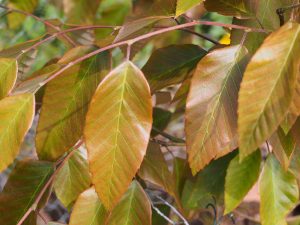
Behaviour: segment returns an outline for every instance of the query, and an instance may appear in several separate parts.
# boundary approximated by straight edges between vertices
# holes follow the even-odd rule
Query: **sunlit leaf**
[[[251,60],[248,65],[242,81],[241,88],[239,95],[238,124],[239,134],[240,156],[242,159],[257,149],[277,128],[284,118],[292,101],[299,66],[300,52],[300,25],[293,23],[288,23],[273,33],[267,38]]]
[[[77,200],[72,211],[69,225],[104,225],[106,220],[109,213],[106,211],[104,206],[101,202],[94,188],[92,187],[81,194]]]
[[[15,83],[17,76],[17,72],[18,68],[17,63],[15,59],[5,58],[0,58],[0,99],[6,97],[13,87]]]
[[[219,203],[222,201],[224,192],[225,180],[226,172],[230,162],[236,155],[236,152],[233,152],[221,158],[211,162],[210,164],[197,174],[195,178],[187,180],[184,186],[182,197],[182,201],[185,208],[189,209],[193,209],[201,207],[202,208],[206,208],[207,204],[212,202],[215,197]]]
[[[131,181],[141,164],[146,151],[150,134],[152,122],[152,105],[149,87],[141,71],[134,65],[130,62],[125,62],[110,73],[100,84],[92,100],[87,116],[84,134],[89,157],[90,169],[92,176],[92,181],[101,200],[107,209],[112,209],[121,197],[126,191]]]
[[[270,155],[268,158],[263,170],[260,181],[260,198],[261,202],[260,211],[261,221],[262,225],[286,224],[285,218],[289,211],[293,209],[297,202],[299,193],[296,179],[293,174],[289,171],[284,171],[279,163],[274,156]]]
[[[148,146],[147,153],[144,159],[138,174],[141,178],[154,184],[161,187],[176,199],[176,197],[178,201],[178,195],[175,184],[175,180],[168,168],[168,166],[162,153],[160,147],[160,145],[155,143],[150,142]]]
[[[70,68],[47,84],[43,98],[43,103],[41,108],[41,112],[37,129],[36,142],[37,153],[38,153],[40,159],[55,160],[68,150],[75,145],[82,135],[85,118],[89,103],[98,85],[107,73],[109,68],[109,53],[105,52]],[[63,63],[70,60],[90,48],[88,47],[78,47],[79,53],[76,49],[67,54],[59,63]]]
[[[177,0],[176,15],[177,16],[179,16],[195,6],[203,2],[203,0]]]
[[[258,0],[250,0],[252,1],[244,0],[206,0],[205,2],[204,0],[204,5],[207,10],[213,12],[217,12],[223,15],[230,16],[234,16],[238,18],[240,18],[255,17],[256,9],[258,4]]]
[[[151,205],[147,196],[142,188],[137,181],[133,181],[128,190],[123,197],[119,203],[114,209],[110,215],[106,224],[109,225],[120,225],[120,221],[122,225],[151,225],[151,217],[152,213],[151,210]]]
[[[29,129],[32,123],[34,115],[34,96],[31,94],[22,94],[24,95],[19,95],[7,97],[1,100],[0,101],[0,153],[1,157],[0,164],[0,171],[4,170],[6,167],[12,163],[14,159],[18,154],[25,135]]]
[[[227,170],[226,176],[225,187],[225,210],[224,214],[228,213],[235,209],[242,201],[243,199],[258,179],[260,170],[261,158],[261,154],[259,150],[248,156],[243,162],[239,163],[239,157],[238,155],[231,161]]]
[[[269,140],[269,141],[272,146],[272,150],[277,159],[281,164],[282,167],[286,170],[287,170],[290,164],[291,158],[294,151],[296,147],[296,143],[294,139],[293,138],[291,133],[285,134],[283,130],[281,128],[277,128],[279,129],[273,134]]]
[[[39,161],[25,161],[17,163],[16,167],[11,174],[8,181],[0,195],[0,224],[11,225],[15,225],[19,222],[26,212],[32,205],[35,201],[38,195],[53,172],[54,170],[52,163],[45,162]]]
[[[200,61],[193,76],[186,108],[186,131],[187,147],[189,155],[189,161],[193,174],[199,171],[213,159],[223,155],[233,150],[237,147],[237,104],[239,85],[242,79],[242,74],[245,67],[245,61],[247,58],[247,50],[239,45],[216,50],[210,53]]]
[[[206,53],[206,51],[195,45],[187,44],[185,45],[171,45],[167,47],[156,50],[152,55],[147,63],[142,70],[149,82],[152,92],[163,88],[168,86],[182,82],[186,77],[188,73]]]
[[[54,188],[56,195],[66,208],[70,208],[71,204],[76,200],[80,193],[88,189],[91,183],[87,160],[82,154],[79,150],[74,150],[75,152],[65,163],[61,170],[57,173],[54,183]]]
[[[67,22],[73,24],[90,24],[94,22],[94,20],[100,1],[101,0],[63,0],[64,11],[67,17]]]

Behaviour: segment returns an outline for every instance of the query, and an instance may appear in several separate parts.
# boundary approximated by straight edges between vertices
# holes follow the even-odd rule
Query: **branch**
[[[168,139],[173,142],[178,143],[185,143],[185,140],[180,138],[175,137],[167,133],[162,131],[155,127],[152,127],[152,130],[156,132],[162,136]]]
[[[40,87],[44,86],[44,85],[58,76],[66,70],[74,65],[79,63],[87,59],[105,51],[118,47],[126,45],[132,45],[137,42],[165,33],[172,31],[195,26],[198,25],[204,25],[219,26],[224,27],[249,31],[256,32],[268,33],[269,31],[262,29],[246,27],[232,24],[226,24],[217,22],[205,21],[195,21],[191,22],[174,26],[155,31],[142,35],[138,37],[123,41],[112,44],[102,48],[98,49],[75,60],[66,65],[44,81],[40,83]]]
[[[279,8],[276,10],[277,15],[278,14],[280,22],[280,26],[282,26],[284,23],[284,13],[289,10],[300,7],[300,3],[296,4],[290,6]]]
[[[180,147],[184,147],[186,146],[185,143],[181,143],[167,142],[160,140],[159,140],[152,138],[150,141],[154,142],[164,147],[173,147],[175,146]]]
[[[26,212],[20,220],[17,225],[22,225],[24,221],[25,221],[32,211],[35,211],[41,199],[45,193],[52,183],[58,173],[63,167],[64,165],[67,161],[83,143],[84,142],[80,140],[72,149],[66,157],[58,164],[57,168],[51,176],[37,197],[34,202],[31,206]]]
[[[23,14],[23,15],[31,17],[37,21],[41,22],[42,23],[46,26],[50,27],[56,30],[57,31],[61,31],[60,28],[54,25],[49,22],[42,19],[32,14],[25,11],[20,10],[12,8],[2,5],[0,5],[0,8],[2,8],[10,12],[14,12],[16,13]],[[63,33],[63,37],[73,46],[76,46],[76,44],[71,38],[64,34]]]

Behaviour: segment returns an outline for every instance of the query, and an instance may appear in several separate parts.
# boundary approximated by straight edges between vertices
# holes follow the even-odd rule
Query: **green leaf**
[[[36,142],[36,147],[39,158],[47,160],[56,160],[73,146],[75,145],[82,135],[85,118],[91,99],[98,85],[107,73],[109,68],[109,52],[105,52],[72,67],[59,76],[54,79],[47,84],[43,97],[43,101],[37,129]],[[59,62],[63,64],[71,60],[77,56],[85,53],[91,51],[91,47],[78,47],[67,53]]]
[[[292,100],[296,83],[296,79],[299,68],[298,68],[300,57],[300,25],[298,24],[289,22],[268,37],[253,57],[248,65],[242,81],[240,93],[239,94],[238,123],[240,154],[241,159],[243,159],[257,149],[265,140],[271,136],[283,120],[288,110]],[[249,103],[249,99],[256,100]]]
[[[296,147],[296,143],[291,134],[292,133],[285,134],[283,130],[279,127],[277,131],[272,135],[269,141],[272,146],[272,150],[274,154],[277,159],[281,164],[282,167],[287,171],[290,164],[291,158]]]
[[[154,107],[156,108],[153,108],[153,127],[154,127],[159,130],[162,131],[167,127],[171,119],[172,115],[173,114],[169,111],[158,107]],[[152,130],[151,135],[154,136],[158,135],[158,133],[154,130]]]
[[[69,225],[104,225],[109,213],[106,211],[104,206],[99,199],[97,193],[96,193],[94,188],[90,188],[81,194],[78,198],[75,204],[71,214],[70,221]]]
[[[27,1],[21,0],[9,0],[8,5],[8,7],[31,13],[34,11],[38,4],[38,0],[25,0]],[[20,26],[24,21],[26,17],[25,15],[18,13],[12,13],[8,14],[8,21],[10,28],[14,29]]]
[[[243,162],[239,163],[239,157],[238,155],[231,161],[227,170],[225,185],[225,210],[224,214],[230,213],[232,211],[241,203],[243,199],[258,179],[260,170],[261,158],[261,154],[259,150],[248,156]]]
[[[240,46],[231,46],[213,51],[204,57],[199,63],[191,81],[191,85],[186,107],[186,123],[185,127],[187,143],[187,149],[189,156],[189,163],[194,175],[212,160],[226,154],[238,147],[237,140],[237,105],[239,86],[241,81],[247,58],[247,49]]]
[[[151,225],[151,205],[147,196],[142,188],[137,181],[133,181],[128,190],[119,203],[114,209],[110,215],[106,224],[109,225],[119,225],[121,221],[121,225]]]
[[[134,65],[130,62],[124,62],[110,73],[100,84],[93,98],[87,115],[84,133],[86,144],[88,150],[90,170],[92,174],[92,181],[101,200],[107,209],[112,209],[126,191],[142,162],[146,151],[150,134],[152,122],[152,105],[149,87],[145,78],[141,71]]]
[[[206,0],[205,2],[204,0],[204,5],[207,10],[211,12],[217,12],[223,15],[228,16],[233,16],[239,18],[244,18],[255,17],[256,10],[258,5],[259,0],[250,0],[252,1],[244,0]]]
[[[182,14],[183,14],[190,9],[203,2],[203,0],[177,0],[176,15],[177,17],[181,15]]]
[[[67,18],[67,22],[71,24],[90,24],[94,22],[94,19],[96,15],[96,13],[100,3],[100,0],[65,0],[63,1],[64,11]]]
[[[205,208],[207,204],[212,202],[213,198],[215,198],[221,203],[223,196],[224,192],[225,178],[227,169],[231,160],[236,156],[236,152],[233,152],[221,158],[211,162],[210,164],[197,174],[195,178],[191,180],[187,180],[185,184],[182,196],[182,200],[183,204],[186,209]]]
[[[175,180],[172,174],[169,170],[163,154],[162,153],[159,144],[150,142],[148,146],[147,153],[144,159],[138,174],[142,179],[161,187],[177,200],[178,204],[179,202],[179,197],[176,189]]]
[[[260,212],[261,220],[262,225],[277,225],[286,224],[285,218],[288,213],[295,207],[298,200],[299,193],[296,179],[293,174],[289,171],[284,171],[279,163],[273,155],[270,155],[268,158],[263,170],[260,181],[260,186],[259,186],[261,202]]]
[[[196,45],[187,44],[185,45],[171,45],[167,47],[156,50],[151,56],[149,60],[142,70],[147,78],[151,88],[152,92],[174,84],[181,83],[187,76],[189,71],[192,70],[199,60],[206,54],[205,50]]]
[[[70,208],[73,203],[77,198],[79,194],[88,189],[91,183],[87,159],[84,156],[82,152],[78,149],[65,163],[61,170],[57,174],[54,183],[54,188],[57,198],[62,202],[65,207]]]
[[[13,87],[16,81],[17,75],[18,65],[17,67],[17,62],[15,59],[5,58],[0,58],[0,99],[4,98],[5,97],[9,94]]]
[[[0,224],[11,225],[15,225],[19,222],[26,212],[32,205],[48,180],[54,170],[53,164],[51,163],[39,161],[22,161],[18,162],[15,168],[12,172],[3,190],[0,195]]]
[[[18,154],[25,135],[31,126],[35,112],[34,107],[34,96],[31,94],[22,94],[24,95],[19,95],[7,97],[1,100],[0,101],[0,153],[1,157],[0,164],[0,172],[7,168],[8,165],[10,165]]]

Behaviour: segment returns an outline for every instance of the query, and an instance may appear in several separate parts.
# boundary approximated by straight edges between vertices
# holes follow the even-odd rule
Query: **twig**
[[[46,225],[48,224],[48,222],[46,218],[38,211],[37,210],[37,215],[41,218]]]
[[[163,202],[169,207],[170,207],[171,210],[182,220],[185,225],[189,225],[188,221],[182,216],[176,208],[167,201],[160,197],[161,196],[156,196],[156,198],[157,198]]]
[[[32,14],[25,11],[20,10],[12,8],[2,5],[0,5],[0,8],[2,8],[9,11],[9,12],[13,12],[25,15],[33,18],[38,21],[42,23],[46,26],[50,27],[56,30],[57,31],[61,31],[60,28],[54,25],[49,22],[42,19]],[[64,34],[63,35],[63,36],[71,45],[76,46],[76,44],[71,38]]]
[[[118,47],[125,45],[131,44],[131,45],[142,40],[148,39],[155,36],[172,31],[195,26],[198,25],[208,25],[225,27],[234,29],[238,29],[256,32],[259,32],[268,33],[268,31],[262,29],[246,27],[232,24],[226,24],[217,22],[205,21],[194,21],[192,22],[183,24],[165,28],[160,30],[155,31],[127,40],[115,43],[102,48],[98,49],[75,60],[69,63],[63,67],[51,76],[42,82],[40,84],[40,88],[41,87],[58,76],[66,70],[74,65],[79,63],[102,52]]]
[[[187,32],[188,33],[190,33],[206,40],[211,42],[212,43],[218,45],[216,44],[220,44],[219,42],[213,39],[206,35],[199,33],[198,33],[194,31],[189,29],[184,28],[180,30]],[[178,19],[174,18],[175,21],[178,25],[181,24]]]
[[[284,13],[289,10],[299,7],[300,7],[300,3],[292,5],[286,7],[278,8],[276,11],[277,14],[279,18],[280,22],[280,26],[282,26],[283,25],[285,20],[284,17]]]
[[[181,143],[167,142],[153,138],[149,140],[153,142],[154,142],[164,147],[176,147],[174,146],[179,147],[184,147],[186,146],[185,143]]]
[[[152,127],[153,131],[157,132],[157,133],[173,142],[178,143],[185,143],[185,140],[180,138],[175,137],[169,134],[162,131],[155,127]]]
[[[103,29],[101,28],[108,29],[118,29],[121,27],[117,26],[113,26],[97,25],[89,25],[85,26],[80,26],[64,30],[61,31],[53,34],[46,38],[38,42],[26,49],[21,52],[16,58],[16,59],[20,58],[23,54],[25,54],[43,44],[57,37],[66,33],[72,32],[75,31],[93,29]]]
[[[72,149],[69,153],[57,167],[57,168],[51,176],[45,185],[42,189],[32,205],[31,206],[26,212],[20,220],[17,225],[22,225],[24,221],[25,221],[32,211],[35,211],[41,199],[49,187],[52,183],[54,179],[58,173],[63,167],[64,165],[67,161],[75,152],[75,150],[79,148],[83,143],[84,142],[80,140]]]

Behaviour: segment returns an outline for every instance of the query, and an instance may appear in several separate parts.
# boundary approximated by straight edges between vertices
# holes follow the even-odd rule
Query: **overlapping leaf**
[[[287,170],[290,164],[291,158],[294,151],[296,147],[296,143],[292,136],[291,131],[287,134],[285,134],[283,130],[279,127],[278,129],[271,137],[269,141],[272,146],[272,150],[277,159],[281,164],[282,167],[286,170]]]
[[[79,150],[78,150],[67,160],[62,168],[56,176],[54,184],[54,188],[56,195],[66,208],[70,208],[71,204],[76,200],[80,193],[88,189],[91,183],[87,160]]]
[[[0,195],[0,223],[7,225],[16,225],[21,219],[34,202],[36,198],[53,172],[54,168],[52,164],[47,162],[37,161],[24,161],[18,163],[10,176],[8,181],[3,191]]]
[[[94,188],[92,187],[81,194],[77,200],[74,206],[71,216],[69,225],[104,225],[109,213],[106,211],[104,206],[99,199],[97,193],[96,193]]]
[[[125,62],[110,73],[102,82],[99,86],[92,100],[87,116],[84,134],[89,157],[90,169],[92,176],[92,181],[101,200],[107,209],[112,209],[126,191],[131,181],[141,164],[146,151],[151,130],[152,116],[152,108],[151,97],[149,87],[141,71],[130,62]]]
[[[41,159],[55,160],[68,150],[75,145],[82,135],[86,112],[90,101],[97,87],[97,86],[106,74],[109,68],[109,53],[105,52],[97,56],[90,58],[79,65],[75,65],[47,84],[43,98],[43,102],[37,130],[36,143],[37,153]],[[59,62],[61,64],[71,61],[75,57],[87,52],[92,48],[88,47],[78,47],[67,53]]]
[[[202,59],[199,63],[192,79],[189,95],[186,108],[186,127],[187,147],[189,155],[189,163],[194,175],[213,159],[223,155],[231,151],[237,147],[237,126],[236,122],[237,118],[237,103],[239,87],[245,65],[245,60],[247,55],[247,51],[244,47],[238,46],[234,46],[216,50],[210,53]]]
[[[0,101],[0,153],[1,157],[0,164],[0,171],[4,170],[7,166],[11,164],[18,153],[22,143],[25,135],[29,129],[32,123],[34,115],[34,96],[31,94],[22,94],[24,95],[19,95],[7,97],[1,100]]]
[[[18,68],[17,63],[15,59],[5,58],[0,58],[0,99],[1,99],[8,95],[9,91],[10,92],[14,85],[17,77],[17,72]]]
[[[273,155],[270,155],[264,167],[260,181],[260,197],[261,202],[260,211],[261,221],[262,225],[273,225],[286,224],[285,218],[289,211],[293,209],[297,202],[299,193],[296,179],[293,174],[289,171],[284,171],[279,163]]]
[[[142,188],[138,182],[133,181],[128,190],[119,203],[114,209],[110,215],[106,224],[109,225],[119,225],[120,223],[123,225],[151,225],[151,216],[152,214],[151,209],[151,205],[147,196]]]
[[[249,1],[245,0],[207,0],[203,2],[205,7],[208,11],[216,12],[228,16],[234,16],[240,18],[254,17],[256,12],[256,9],[258,5],[259,0],[253,0]]]
[[[226,176],[225,187],[225,210],[224,215],[230,212],[238,206],[249,191],[258,179],[260,170],[261,158],[261,154],[259,150],[258,150],[246,158],[243,162],[239,163],[239,157],[238,155],[231,161],[227,170]]]
[[[176,84],[182,82],[186,77],[188,73],[206,53],[206,51],[195,45],[188,44],[184,45],[171,45],[167,47],[156,50],[152,55],[147,63],[142,70],[149,82],[152,92],[161,89],[170,85]]]
[[[300,57],[300,25],[298,24],[289,22],[267,38],[251,60],[244,75],[239,96],[238,123],[239,135],[240,155],[242,159],[254,151],[275,131],[284,118],[292,101],[296,84],[296,78],[298,73]]]
[[[174,178],[168,168],[168,166],[161,151],[160,147],[158,144],[150,142],[148,146],[147,153],[142,164],[138,174],[143,179],[161,187],[162,187],[171,195],[178,201],[178,196],[177,192]]]

